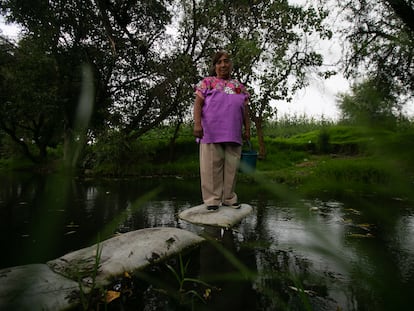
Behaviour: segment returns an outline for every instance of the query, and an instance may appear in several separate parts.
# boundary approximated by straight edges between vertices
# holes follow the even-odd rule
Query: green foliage
[[[24,159],[12,158],[6,159],[1,157],[0,162],[0,168],[1,170],[14,171],[20,171],[33,169],[33,163],[27,159],[23,158]]]
[[[88,168],[92,168],[97,173],[115,175],[121,174],[128,171],[129,168],[132,173],[134,166],[146,161],[153,155],[154,150],[150,143],[141,146],[138,141],[130,143],[124,134],[118,131],[108,131],[106,135],[102,136],[97,142],[90,146],[85,165]]]
[[[104,290],[96,288],[96,279],[99,269],[101,263],[102,247],[98,242],[96,246],[96,250],[94,264],[91,271],[77,271],[76,276],[78,281],[80,298],[81,304],[83,310],[89,310],[93,307],[92,302],[93,295],[95,290],[98,290],[101,294]],[[91,277],[92,282],[88,288],[84,287],[82,279],[84,277]],[[79,269],[79,267],[74,267],[74,269]]]
[[[46,64],[37,67],[40,72],[51,70],[53,74],[40,78],[28,74],[25,82],[29,85],[36,83],[49,86],[50,90],[56,90],[57,104],[50,106],[61,110],[57,115],[46,114],[60,126],[59,131],[53,131],[61,141],[66,139],[69,144],[75,139],[72,132],[76,126],[76,110],[78,105],[81,68],[83,63],[91,64],[93,71],[93,85],[96,93],[94,97],[93,111],[89,125],[89,133],[93,136],[97,136],[109,126],[123,131],[128,135],[134,132],[137,137],[171,116],[180,118],[193,90],[189,81],[194,75],[193,65],[186,55],[169,53],[161,55],[160,46],[167,46],[166,24],[170,22],[171,13],[167,8],[169,1],[129,2],[122,5],[101,1],[97,5],[82,1],[73,1],[69,4],[51,0],[46,6],[41,4],[30,7],[20,1],[12,0],[0,1],[0,11],[11,20],[22,26],[27,38],[35,38],[40,50],[54,62],[53,66]],[[46,112],[47,104],[43,98],[42,103],[46,107],[32,107],[35,112]],[[7,110],[12,118],[16,118],[15,113],[10,109],[17,106],[10,105]],[[32,89],[28,87],[27,94],[36,97]],[[20,135],[16,135],[16,142],[20,139]],[[19,88],[26,83],[15,85]],[[17,109],[23,114],[25,109]]]
[[[0,69],[0,78],[2,85],[2,95],[0,101],[0,127],[14,142],[20,149],[21,153],[35,162],[46,160],[47,152],[47,147],[55,147],[59,142],[64,131],[60,117],[62,113],[58,93],[59,85],[57,81],[56,60],[45,52],[37,40],[27,37],[19,42],[19,47],[10,52],[7,62],[3,63]]]
[[[271,139],[267,139],[266,143],[268,147],[268,157],[264,160],[258,162],[264,164],[268,169],[273,170],[282,168],[286,167],[303,160],[307,158],[309,154],[306,150],[307,143],[302,149],[303,144],[299,143],[293,143],[288,140]]]
[[[346,21],[345,23],[336,23],[345,27],[338,27],[340,32],[344,34],[350,48],[345,55],[345,61],[344,68],[347,75],[360,78],[362,72],[366,72],[371,75],[386,80],[392,87],[394,95],[407,95],[411,98],[414,85],[412,62],[412,54],[414,46],[412,22],[412,16],[414,12],[412,1],[399,1],[389,0],[377,1],[353,0],[344,2],[337,1],[336,5]]]
[[[344,144],[361,143],[369,138],[369,129],[365,127],[359,126],[336,125],[329,128],[329,132],[331,137],[331,143],[340,143]]]
[[[264,160],[258,160],[256,172],[252,175],[239,174],[239,180],[244,181],[257,181],[261,179],[296,186],[301,185],[302,190],[309,193],[322,190],[331,191],[338,194],[353,191],[357,193],[364,190],[368,192],[379,191],[386,193],[397,189],[390,185],[399,185],[400,193],[407,193],[405,184],[410,185],[409,179],[414,177],[413,160],[414,146],[413,127],[406,124],[397,132],[389,130],[346,125],[329,125],[325,122],[302,119],[300,124],[285,122],[286,127],[282,127],[279,123],[271,123],[265,129],[272,134],[266,137],[265,142],[268,148],[268,157]],[[180,129],[173,145],[174,155],[171,159],[171,140],[175,129],[171,126],[162,126],[147,133],[133,143],[126,144],[121,133],[116,132],[106,135],[106,139],[91,145],[87,154],[90,160],[87,164],[94,174],[116,176],[134,175],[195,176],[199,174],[198,146],[190,134],[191,127],[185,125]],[[252,138],[253,147],[257,145],[257,140]]]
[[[187,271],[190,260],[188,260],[184,265],[183,259],[181,254],[179,254],[179,269],[177,270],[172,266],[166,263],[166,266],[175,278],[178,284],[178,289],[180,304],[182,305],[187,303],[188,296],[189,298],[190,296],[191,304],[195,303],[192,300],[196,298],[205,304],[205,298],[199,293],[193,289],[187,289],[188,284],[195,285],[201,285],[205,287],[207,292],[211,291],[211,285],[201,280],[196,278],[192,278],[187,275]]]
[[[274,121],[269,121],[264,128],[265,136],[273,138],[279,137],[280,138],[286,138],[302,133],[306,133],[312,131],[321,129],[324,126],[332,126],[333,122],[325,119],[318,120],[314,118],[310,118],[305,115],[298,116],[300,115],[286,116],[286,115]]]
[[[358,157],[358,159],[352,158],[327,159],[318,163],[313,169],[312,174],[300,185],[300,190],[307,195],[313,195],[324,192],[329,196],[334,196],[338,198],[342,196],[357,198],[362,195],[375,195],[378,197],[402,197],[406,198],[409,190],[401,181],[406,179],[406,175],[396,173],[393,167],[383,160],[375,157],[368,157],[366,158]]]
[[[304,193],[320,195],[321,191],[331,194],[340,195],[359,195],[363,193],[380,193],[385,196],[411,197],[409,186],[414,178],[414,163],[413,128],[404,123],[400,131],[398,126],[397,131],[359,126],[334,125],[330,126],[321,125],[308,132],[303,131],[298,127],[296,136],[288,129],[289,136],[285,137],[267,138],[265,143],[268,147],[268,159],[258,161],[256,178],[263,178],[290,185],[299,186]]]
[[[326,128],[322,128],[318,136],[317,143],[317,151],[320,153],[326,154],[327,153],[330,151],[330,144],[329,146],[330,140],[330,135],[327,129]]]
[[[351,183],[357,181],[367,184],[388,184],[391,178],[391,172],[382,164],[381,160],[377,160],[371,157],[369,158],[360,158],[357,160],[348,158],[322,162],[315,171],[316,178],[320,180],[324,179],[327,181],[342,184]]]
[[[164,122],[186,121],[193,97],[193,84],[207,72],[211,54],[218,49],[225,48],[234,56],[234,76],[250,87],[252,118],[258,129],[258,135],[262,135],[261,128],[276,112],[271,105],[271,100],[290,100],[296,90],[306,85],[309,70],[317,71],[321,76],[327,77],[333,74],[332,70],[322,72],[323,58],[313,47],[313,40],[332,39],[333,32],[325,21],[330,10],[323,2],[307,6],[292,5],[287,1],[278,0],[272,1],[128,1],[122,4],[112,1],[100,1],[96,4],[79,0],[66,3],[60,1],[38,2],[34,6],[18,0],[1,0],[0,11],[8,20],[15,22],[23,28],[23,36],[17,47],[1,40],[0,81],[2,90],[0,97],[2,126],[26,156],[33,159],[46,157],[48,148],[73,142],[77,137],[72,136],[76,126],[76,111],[78,106],[82,64],[87,63],[92,67],[94,95],[93,109],[88,128],[89,135],[99,141],[108,128],[122,132],[127,139],[135,140]],[[395,127],[395,111],[403,99],[412,95],[412,31],[408,31],[410,25],[390,1],[367,1],[353,0],[345,4],[335,3],[352,20],[345,32],[352,51],[347,56],[346,73],[351,75],[354,70],[359,76],[361,63],[375,79],[375,86],[371,80],[354,90],[360,95],[350,94],[343,97],[344,109],[351,112],[345,119],[369,120],[371,126],[379,121]],[[313,148],[325,153],[332,138],[324,133],[318,135]],[[119,159],[127,158],[128,146],[121,146],[120,151],[115,153]],[[175,36],[170,34],[171,27],[177,27]],[[118,169],[111,163],[107,169]]]
[[[360,124],[368,126],[385,127],[395,127],[396,119],[395,113],[399,111],[399,104],[392,92],[389,84],[379,80],[376,78],[371,78],[361,83],[353,85],[349,94],[345,93],[338,96],[339,100],[339,107],[341,111],[343,121],[355,124]]]
[[[96,174],[111,175],[174,175],[181,174],[192,175],[198,173],[198,146],[195,142],[193,137],[185,133],[190,129],[186,128],[182,129],[182,135],[174,142],[170,142],[174,131],[172,127],[165,126],[161,126],[134,140],[125,137],[123,133],[115,131],[110,131],[98,141],[88,148],[85,161],[84,167],[90,169]]]

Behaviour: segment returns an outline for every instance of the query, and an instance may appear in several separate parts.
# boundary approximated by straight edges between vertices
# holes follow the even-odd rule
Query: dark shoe
[[[222,205],[224,206],[231,207],[235,209],[239,209],[241,206],[242,205],[238,202],[232,204],[231,205],[223,203]]]
[[[212,211],[214,211],[218,209],[220,207],[217,205],[208,205],[207,208],[207,210]]]

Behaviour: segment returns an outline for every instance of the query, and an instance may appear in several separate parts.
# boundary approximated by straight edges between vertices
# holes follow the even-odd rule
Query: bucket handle
[[[245,141],[249,149],[249,151],[250,151],[254,150],[252,149],[252,145],[250,141],[251,140],[247,140]]]

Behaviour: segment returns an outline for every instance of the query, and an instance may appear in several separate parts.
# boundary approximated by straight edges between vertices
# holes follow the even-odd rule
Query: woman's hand
[[[197,138],[202,138],[203,136],[203,129],[201,125],[199,124],[195,124],[193,130],[193,135]]]
[[[243,138],[245,141],[249,141],[250,139],[250,130],[246,128],[245,128],[243,132]]]

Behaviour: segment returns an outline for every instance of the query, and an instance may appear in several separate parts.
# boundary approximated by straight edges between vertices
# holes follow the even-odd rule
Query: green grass
[[[269,122],[265,127],[265,137],[266,158],[257,161],[256,174],[240,174],[238,180],[252,182],[257,177],[273,182],[283,183],[289,186],[302,185],[302,189],[310,192],[321,191],[349,192],[353,189],[402,193],[412,184],[414,177],[414,126],[410,123],[393,130],[338,124],[322,120],[307,119],[303,117],[283,118],[277,122]],[[96,176],[186,176],[197,177],[199,173],[198,147],[192,134],[191,124],[182,126],[173,144],[174,127],[162,126],[147,133],[138,139],[131,141],[116,132],[110,133],[93,145],[88,145],[84,153],[81,170]],[[20,160],[2,159],[0,165],[4,169],[26,168],[27,163]],[[257,138],[253,131],[251,140],[255,150],[259,149]]]
[[[239,182],[248,182],[279,183],[296,187],[306,194],[325,192],[346,195],[365,192],[374,193],[380,192],[389,195],[407,196],[407,185],[412,184],[413,177],[414,141],[414,128],[406,127],[400,131],[395,131],[337,124],[330,124],[326,122],[307,122],[303,119],[296,123],[285,120],[281,123],[269,123],[265,129],[265,138],[266,158],[257,161],[256,174],[239,174]],[[198,146],[195,142],[189,126],[183,126],[172,148],[170,141],[173,134],[173,128],[164,127],[150,132],[135,142],[122,149],[117,141],[119,137],[110,140],[111,144],[95,148],[100,156],[101,161],[93,167],[95,174],[101,175],[192,176],[199,176]],[[259,148],[257,138],[253,136],[251,141],[255,151]],[[116,152],[110,150],[115,147]]]

